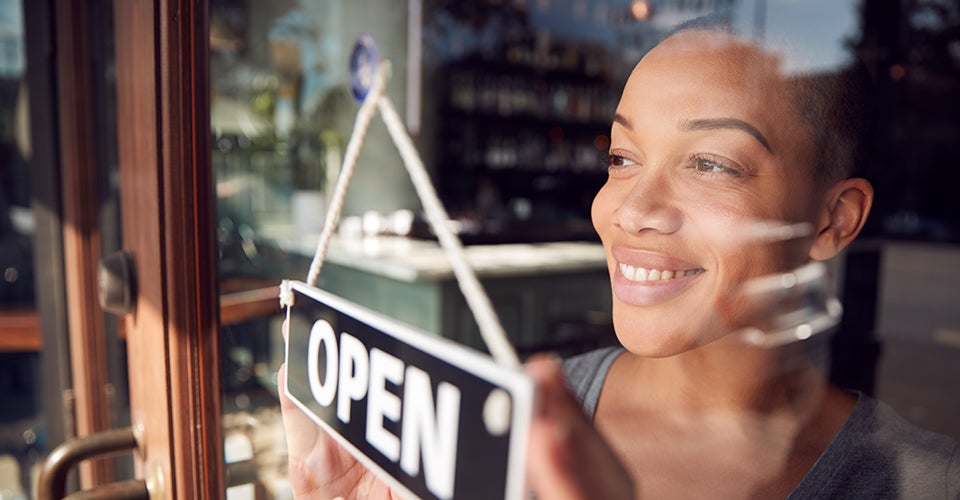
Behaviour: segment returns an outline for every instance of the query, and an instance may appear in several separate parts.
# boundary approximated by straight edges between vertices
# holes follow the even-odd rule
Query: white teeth
[[[648,270],[647,270],[643,268],[637,268],[636,271],[635,277],[634,281],[647,281],[648,279]]]
[[[667,280],[695,275],[703,271],[702,269],[674,270],[668,270],[648,269],[630,266],[620,262],[619,267],[621,273],[627,280],[637,282],[654,281]]]

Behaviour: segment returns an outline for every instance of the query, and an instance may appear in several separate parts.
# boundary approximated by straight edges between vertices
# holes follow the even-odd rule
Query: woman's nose
[[[628,233],[638,233],[648,231],[666,234],[670,234],[679,230],[682,223],[682,213],[676,198],[677,194],[669,179],[665,176],[651,171],[647,171],[639,175],[633,186],[628,190],[613,214],[613,223]]]

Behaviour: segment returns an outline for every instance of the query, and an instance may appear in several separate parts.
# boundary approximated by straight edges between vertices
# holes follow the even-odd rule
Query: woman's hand
[[[629,474],[606,443],[583,413],[581,407],[567,388],[560,364],[548,357],[536,356],[526,364],[526,371],[535,380],[537,402],[529,439],[527,472],[530,485],[539,499],[549,500],[586,499],[600,498],[607,499],[632,499],[634,494],[633,482]]]
[[[289,478],[294,498],[328,500],[339,497],[346,499],[390,499],[395,497],[389,487],[370,472],[339,445],[285,395],[286,364],[278,372],[279,395],[284,427],[287,440],[289,463]],[[286,320],[283,326],[283,333],[286,341],[288,328]]]

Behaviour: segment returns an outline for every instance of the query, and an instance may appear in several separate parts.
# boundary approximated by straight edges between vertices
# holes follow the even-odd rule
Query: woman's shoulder
[[[939,454],[957,451],[957,442],[947,436],[927,430],[910,423],[900,416],[895,410],[885,403],[867,396],[860,396],[857,406],[863,409],[861,419],[869,426],[878,443],[892,445],[903,444],[903,441],[908,441],[907,448],[917,447],[922,450]]]
[[[886,403],[861,394],[851,414],[820,459],[795,492],[806,491],[816,497],[831,496],[854,492],[866,494],[872,498],[960,498],[960,445],[950,437],[923,429],[907,421]]]
[[[960,487],[960,445],[950,437],[924,429],[907,421],[886,403],[861,394],[851,416],[857,426],[858,446],[866,452],[898,457],[898,462],[906,466],[912,466],[921,470],[930,467],[939,467],[946,471],[945,466],[952,465],[956,487]]]
[[[571,357],[563,360],[563,368],[568,386],[581,403],[587,416],[592,419],[605,378],[614,360],[625,350],[620,346],[608,346]]]

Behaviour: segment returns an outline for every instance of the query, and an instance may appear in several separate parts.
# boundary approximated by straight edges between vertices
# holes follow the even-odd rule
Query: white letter
[[[406,369],[403,398],[401,468],[412,477],[418,474],[422,448],[425,481],[428,489],[440,498],[451,498],[453,493],[456,459],[460,402],[460,392],[457,387],[446,382],[441,382],[438,387],[437,402],[437,412],[434,413],[431,382],[427,373],[415,367],[411,366]]]
[[[383,424],[384,417],[397,423],[401,415],[401,400],[397,395],[386,390],[385,381],[389,381],[398,386],[403,382],[404,365],[401,360],[381,350],[375,348],[370,351],[370,384],[368,396],[366,431],[366,440],[395,464],[399,459],[400,451],[400,441],[397,436],[384,429]]]
[[[317,403],[324,407],[328,407],[333,401],[337,387],[337,349],[335,335],[331,326],[326,320],[318,320],[312,327],[309,339],[308,350],[308,377],[312,394]],[[320,381],[318,362],[320,344],[324,344],[325,358],[325,369],[323,382]]]
[[[344,423],[349,423],[351,415],[351,400],[359,400],[363,398],[367,391],[369,367],[368,353],[363,343],[344,331],[340,337],[340,348],[339,371],[340,387],[337,398],[337,416]]]

